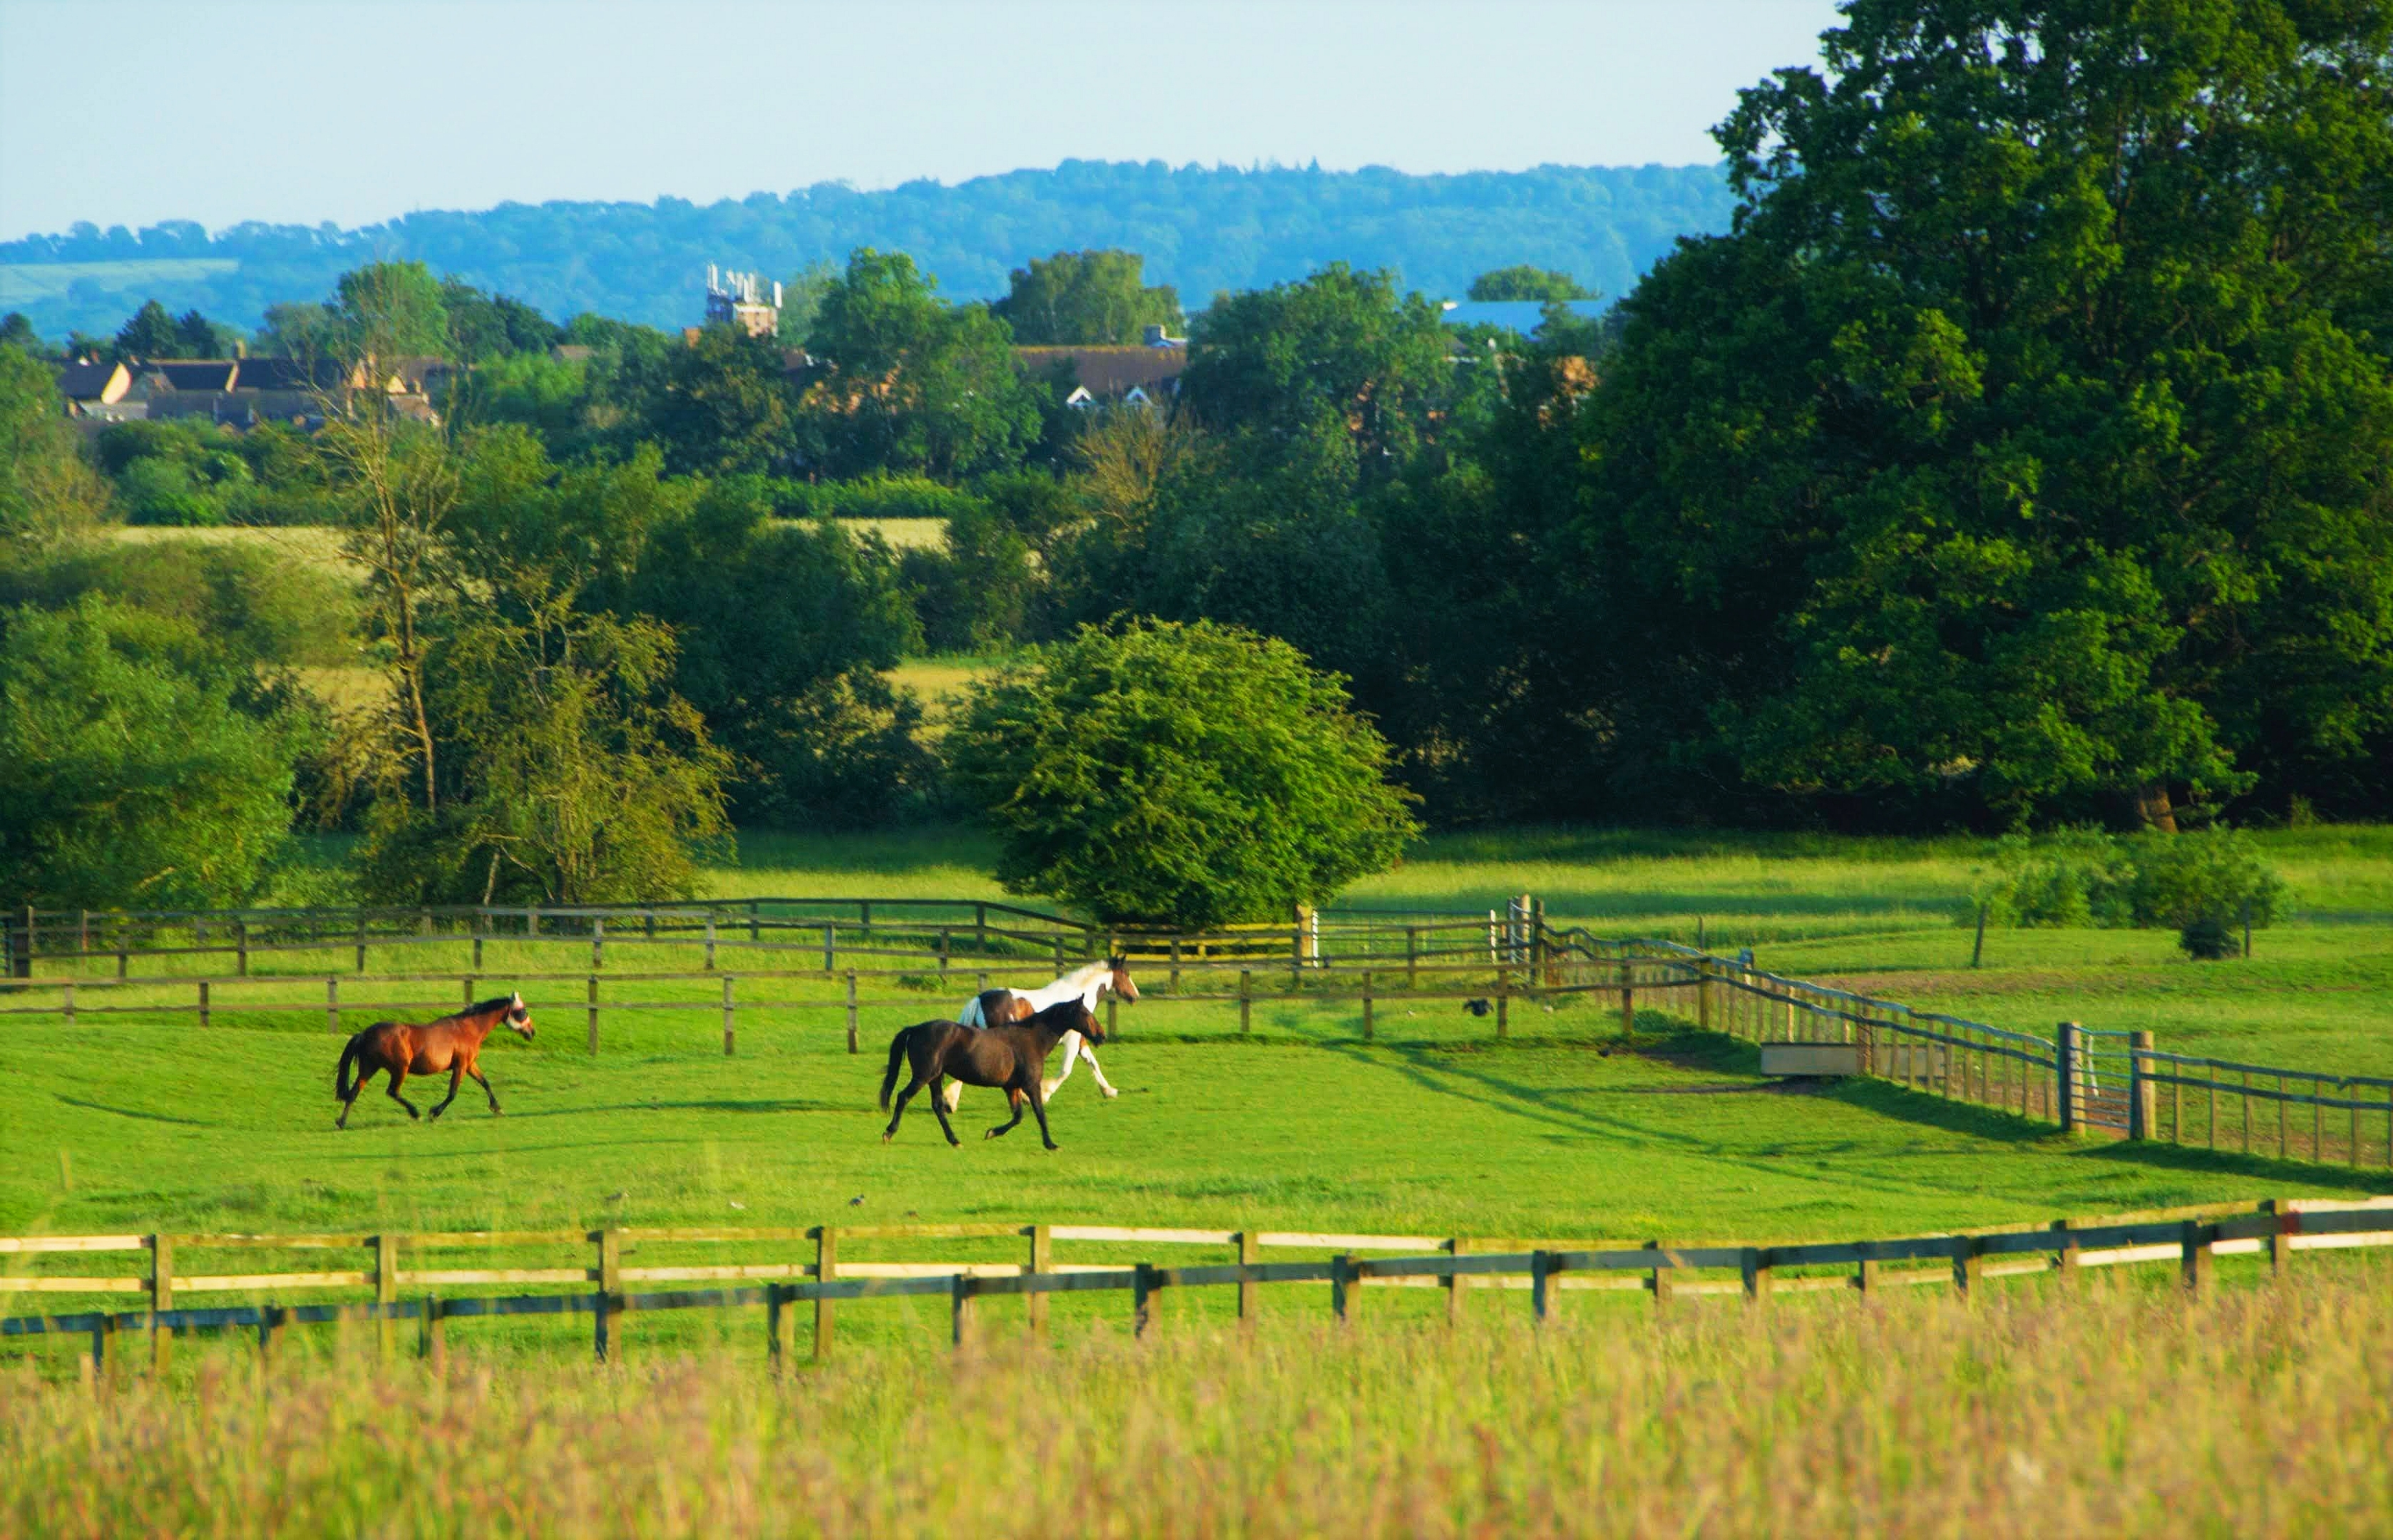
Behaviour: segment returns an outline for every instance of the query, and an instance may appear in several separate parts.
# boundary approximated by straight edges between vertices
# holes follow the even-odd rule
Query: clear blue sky
[[[623,0],[0,0],[0,240],[89,221],[138,226],[167,218],[367,223],[419,208],[479,208],[505,200],[687,198],[701,202],[842,178],[869,189],[925,176],[946,181],[1074,158],[1393,166],[1412,172],[1709,161],[1707,129],[1732,108],[1735,90],[1779,66],[1814,61],[1816,34],[1836,21],[1832,0],[1479,0],[1471,5],[1398,0],[852,0],[845,5]]]

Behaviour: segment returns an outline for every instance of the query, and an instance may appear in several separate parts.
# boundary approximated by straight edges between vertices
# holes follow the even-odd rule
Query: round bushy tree
[[[1356,877],[1390,868],[1417,826],[1407,811],[1408,794],[1386,783],[1387,744],[1351,707],[1342,678],[1316,671],[1288,644],[1206,621],[1185,624],[1149,620],[1080,632],[976,687],[947,737],[951,764],[963,792],[984,809],[1003,842],[999,875],[1010,891],[1053,894],[1110,923],[1195,928],[1276,916],[1293,903],[1322,903]]]

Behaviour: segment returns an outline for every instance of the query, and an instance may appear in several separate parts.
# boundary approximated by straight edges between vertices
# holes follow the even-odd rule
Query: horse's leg
[[[1060,1148],[1052,1138],[1048,1124],[1043,1093],[1039,1090],[1037,1080],[1033,1077],[1029,1097],[1031,1106],[1037,1116],[1045,1148],[1051,1151]]]
[[[884,1131],[884,1143],[891,1141],[897,1129],[909,1101],[930,1082],[917,1072],[895,1100],[892,1117]]]
[[[1044,1081],[1041,1088],[1042,1096],[1052,1096],[1068,1077],[1078,1056],[1086,1050],[1083,1037],[1079,1032],[1066,1032],[1058,1042],[1064,1055],[1063,1066],[1053,1078]]]
[[[1105,1098],[1112,1099],[1118,1097],[1118,1091],[1103,1075],[1093,1049],[1083,1041],[1080,1046],[1080,1053],[1087,1059],[1092,1077]]]
[[[363,1070],[352,1084],[349,1095],[343,1103],[341,1112],[336,1120],[336,1130],[345,1129],[358,1095],[361,1093],[366,1080],[376,1071],[373,1067]]]
[[[953,1130],[942,1093],[944,1087],[935,1083],[932,1107],[948,1140],[951,1146],[960,1146],[961,1141]]]
[[[949,1077],[942,1089],[940,1094],[947,1109],[951,1112],[958,1108],[961,1090],[963,1086],[961,1081]]]
[[[453,1102],[461,1086],[464,1075],[464,1062],[461,1057],[452,1063],[451,1083],[446,1096],[430,1110],[430,1117],[436,1120]]]
[[[394,1064],[387,1067],[388,1080],[386,1094],[405,1109],[412,1121],[421,1116],[417,1108],[399,1093],[406,1077],[406,1066],[402,1064]]]
[[[985,1134],[985,1139],[992,1139],[1009,1132],[1022,1122],[1025,1099],[1019,1089],[1010,1090],[1009,1097],[1013,1109],[1013,1115],[1010,1120],[1000,1126],[990,1128]]]
[[[489,1101],[490,1109],[494,1116],[503,1116],[503,1110],[490,1084],[479,1070],[477,1064],[467,1071],[485,1091]]]

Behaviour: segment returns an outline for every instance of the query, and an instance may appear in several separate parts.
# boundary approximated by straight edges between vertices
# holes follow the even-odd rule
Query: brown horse
[[[951,1021],[929,1021],[900,1030],[893,1038],[879,1101],[887,1109],[901,1064],[910,1064],[911,1081],[896,1098],[883,1142],[896,1134],[908,1102],[926,1085],[932,1088],[932,1106],[951,1146],[959,1144],[941,1095],[944,1080],[1006,1090],[1013,1103],[1013,1119],[986,1132],[985,1139],[1008,1133],[1021,1122],[1026,1100],[1037,1116],[1046,1149],[1057,1149],[1048,1128],[1041,1080],[1047,1056],[1066,1035],[1077,1032],[1094,1044],[1105,1040],[1101,1027],[1082,998],[1075,995],[1015,1023],[975,1029]]]
[[[479,1002],[460,1012],[423,1024],[379,1022],[352,1036],[343,1051],[336,1072],[336,1096],[343,1105],[335,1129],[344,1129],[357,1097],[376,1071],[388,1072],[386,1093],[414,1119],[420,1116],[416,1107],[399,1093],[409,1073],[428,1076],[447,1071],[451,1077],[447,1096],[430,1110],[436,1120],[457,1096],[463,1077],[469,1074],[485,1091],[493,1116],[503,1113],[495,1092],[478,1068],[478,1053],[490,1032],[502,1022],[528,1040],[535,1035],[530,1014],[519,993]],[[360,1066],[353,1079],[351,1065]]]

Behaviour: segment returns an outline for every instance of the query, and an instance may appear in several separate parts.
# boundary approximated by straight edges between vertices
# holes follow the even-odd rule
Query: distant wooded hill
[[[653,203],[510,203],[482,212],[426,212],[361,229],[247,223],[210,234],[186,220],[134,231],[80,224],[68,233],[0,243],[0,309],[22,309],[45,335],[112,333],[145,298],[250,327],[271,303],[323,297],[338,273],[372,258],[412,258],[563,318],[585,310],[662,326],[698,322],[707,262],[785,276],[862,245],[908,250],[958,299],[1001,295],[1010,268],[1061,249],[1116,247],[1144,254],[1148,282],[1174,283],[1192,310],[1216,294],[1299,278],[1329,261],[1397,268],[1406,287],[1458,299],[1476,273],[1516,263],[1565,271],[1610,297],[1624,294],[1679,235],[1725,228],[1732,202],[1718,166],[1545,166],[1521,172],[1417,176],[1381,168],[1335,172],[1068,161],[1051,170],[1023,170],[948,186],[926,180],[870,193],[827,182],[784,196],[765,192],[702,206],[669,196]]]

